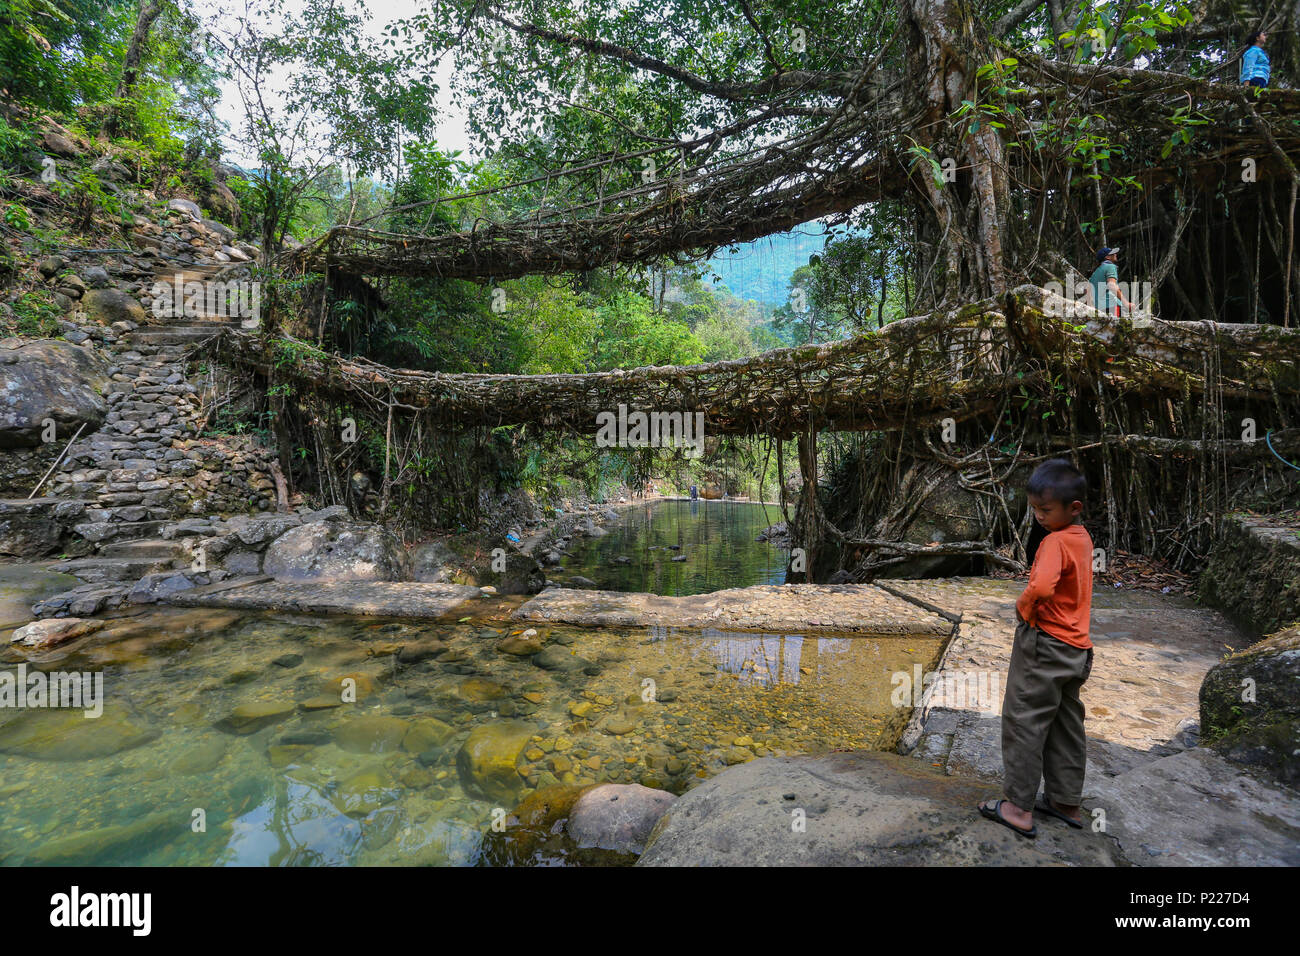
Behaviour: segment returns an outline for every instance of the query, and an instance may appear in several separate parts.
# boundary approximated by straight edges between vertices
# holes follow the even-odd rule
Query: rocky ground
[[[1014,630],[1014,600],[1021,584],[985,579],[886,582],[889,589],[961,621],[926,697],[899,745],[908,758],[859,753],[760,760],[725,772],[682,797],[657,827],[641,865],[909,863],[913,864],[1238,865],[1300,865],[1300,794],[1274,775],[1259,772],[1260,758],[1250,747],[1244,756],[1198,745],[1206,673],[1218,668],[1224,651],[1251,643],[1220,614],[1174,596],[1128,591],[1096,591],[1093,616],[1094,670],[1084,690],[1089,748],[1084,800],[1089,828],[1077,832],[1050,818],[1038,818],[1038,841],[1024,839],[979,817],[974,803],[997,794],[1001,768],[999,717],[970,702],[955,707],[949,689],[972,673],[1004,676]],[[1278,698],[1296,690],[1296,668],[1287,656],[1295,638],[1280,637],[1251,671]],[[1270,713],[1294,736],[1297,716],[1275,700]],[[795,810],[802,810],[807,829],[791,829]],[[1235,678],[1225,681],[1233,694],[1241,684]]]

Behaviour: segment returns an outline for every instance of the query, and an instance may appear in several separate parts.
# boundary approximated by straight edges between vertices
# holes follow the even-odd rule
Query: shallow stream
[[[70,709],[0,709],[0,863],[239,865],[472,864],[480,861],[494,809],[509,810],[534,788],[558,783],[639,782],[680,793],[727,766],[762,755],[891,746],[906,713],[891,705],[891,674],[932,665],[942,642],[934,637],[850,638],[725,633],[708,631],[544,629],[530,636],[504,618],[435,623],[309,617],[210,610],[148,609],[110,621],[108,628],[45,655],[45,660],[4,647],[2,669],[13,673],[19,665],[103,674],[105,706],[98,719]],[[475,731],[480,763],[457,758]]]

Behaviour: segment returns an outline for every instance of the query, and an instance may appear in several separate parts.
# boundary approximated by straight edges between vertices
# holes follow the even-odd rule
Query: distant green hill
[[[811,222],[798,227],[791,232],[775,234],[737,246],[723,249],[701,264],[705,269],[704,281],[714,285],[725,284],[740,300],[752,299],[768,305],[781,305],[788,296],[788,282],[795,269],[807,265],[810,255],[822,253],[826,240],[826,228],[821,222]]]

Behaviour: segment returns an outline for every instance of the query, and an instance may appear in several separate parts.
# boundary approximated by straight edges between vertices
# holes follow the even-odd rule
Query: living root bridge
[[[447,374],[388,368],[362,359],[342,359],[293,338],[267,338],[228,328],[211,345],[224,360],[309,392],[427,416],[442,431],[524,424],[591,435],[598,430],[597,415],[625,405],[631,410],[704,412],[706,435],[769,435],[785,439],[815,431],[890,431],[976,416],[994,410],[1020,382],[1069,381],[1078,395],[1144,396],[1176,398],[1208,392],[1289,406],[1300,394],[1300,329],[1206,322],[1168,323],[1157,320],[1138,328],[1129,319],[1115,319],[1034,286],[1022,286],[1007,294],[947,311],[899,320],[876,332],[827,344],[781,349],[745,359],[678,367],[653,367],[584,374],[542,375]]]

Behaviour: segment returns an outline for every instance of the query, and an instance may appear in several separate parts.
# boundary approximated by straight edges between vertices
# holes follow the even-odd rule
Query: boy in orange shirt
[[[1028,499],[1038,522],[1049,532],[1036,552],[1028,584],[1016,604],[1018,621],[1002,707],[1002,742],[1005,799],[980,803],[980,813],[1026,837],[1034,838],[1033,809],[1082,828],[1080,808],[1086,761],[1084,708],[1078,693],[1091,672],[1093,653],[1089,630],[1092,589],[1093,541],[1081,521],[1087,483],[1082,473],[1066,460],[1058,459],[1042,463],[1028,479]],[[1044,796],[1035,803],[1040,778],[1045,781]]]

